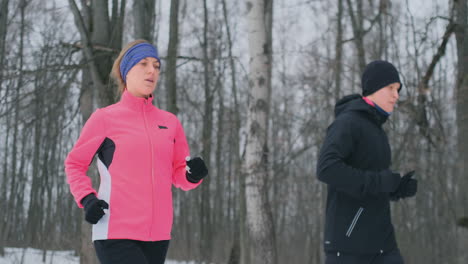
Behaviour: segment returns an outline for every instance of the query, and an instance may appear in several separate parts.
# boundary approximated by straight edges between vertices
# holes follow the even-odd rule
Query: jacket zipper
[[[350,237],[353,230],[354,230],[355,226],[358,221],[358,220],[364,209],[363,207],[360,207],[356,213],[347,231],[346,236],[349,237]]]
[[[151,191],[152,197],[151,201],[152,205],[155,201],[154,196],[154,178],[153,157],[154,155],[153,150],[153,146],[150,133],[149,134],[148,128],[146,114],[146,109],[143,109],[143,114],[144,118],[145,128],[149,143],[150,151],[150,158],[151,178]],[[149,239],[151,240],[152,235],[152,231],[154,212],[154,206],[151,206],[151,219],[149,235]],[[144,108],[146,108],[147,103],[148,105],[148,101],[146,98]]]

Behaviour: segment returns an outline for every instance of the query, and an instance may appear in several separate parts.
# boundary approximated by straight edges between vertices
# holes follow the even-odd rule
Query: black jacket
[[[391,162],[391,151],[387,136],[381,125],[388,119],[375,108],[366,103],[360,95],[352,95],[342,98],[335,106],[335,120],[328,128],[326,137],[321,150],[317,166],[317,177],[328,185],[328,189],[324,243],[325,252],[340,252],[356,254],[369,254],[387,252],[397,248],[391,219],[388,193],[383,191],[387,174],[392,173],[389,169]]]

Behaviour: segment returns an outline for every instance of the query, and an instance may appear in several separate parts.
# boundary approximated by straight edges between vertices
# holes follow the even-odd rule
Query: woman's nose
[[[147,66],[147,72],[149,73],[153,73],[154,71],[154,67],[152,65],[148,65],[150,66]]]

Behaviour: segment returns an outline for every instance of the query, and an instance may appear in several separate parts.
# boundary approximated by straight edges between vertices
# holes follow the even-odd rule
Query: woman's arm
[[[182,126],[179,120],[177,120],[175,141],[174,145],[173,168],[173,172],[172,179],[174,187],[180,188],[185,191],[187,191],[196,188],[203,180],[196,183],[193,183],[188,180],[186,176],[186,157],[190,157],[189,149],[186,137]]]
[[[84,208],[80,201],[87,195],[93,193],[97,195],[96,191],[92,186],[92,181],[86,174],[87,171],[97,151],[105,139],[105,127],[104,122],[105,120],[103,110],[98,109],[90,116],[83,128],[79,137],[74,146],[68,155],[65,161],[65,170],[68,184],[77,204],[80,208]]]

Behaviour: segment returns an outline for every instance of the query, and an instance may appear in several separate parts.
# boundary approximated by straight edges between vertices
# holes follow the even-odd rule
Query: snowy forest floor
[[[45,261],[43,261],[43,251],[38,249],[28,248],[5,248],[5,256],[0,258],[0,264],[36,264],[40,263],[49,264],[79,264],[79,257],[74,255],[74,251],[47,251],[45,258]],[[170,260],[166,260],[166,264],[192,264],[195,262],[183,262]]]

